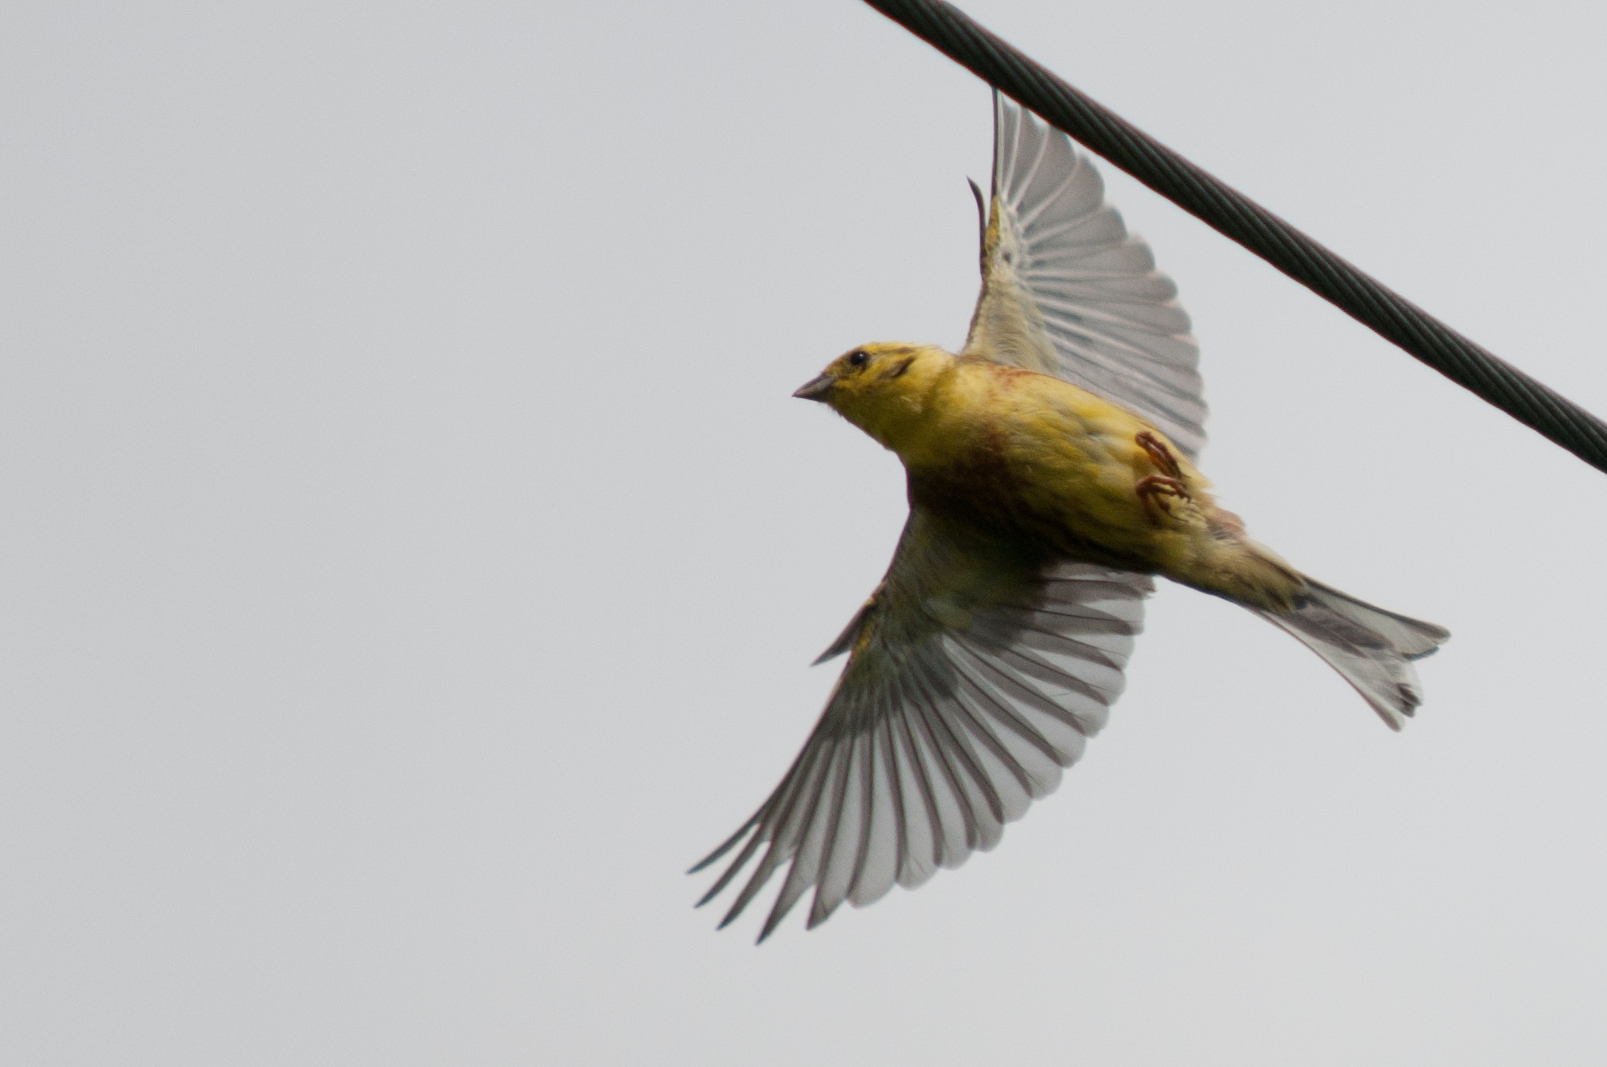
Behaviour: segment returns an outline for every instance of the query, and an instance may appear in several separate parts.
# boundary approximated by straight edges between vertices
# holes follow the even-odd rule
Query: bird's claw
[[[1182,473],[1176,458],[1166,444],[1150,432],[1144,431],[1136,434],[1135,441],[1148,455],[1156,467],[1171,479],[1181,479]]]
[[[1167,498],[1174,497],[1187,501],[1193,499],[1184,484],[1177,478],[1160,475],[1152,475],[1144,478],[1137,483],[1135,490],[1153,524],[1160,525],[1160,512],[1164,512],[1168,517],[1172,516],[1171,506]]]
[[[1175,497],[1185,501],[1193,500],[1182,479],[1182,471],[1176,457],[1165,443],[1150,431],[1142,431],[1135,436],[1135,441],[1146,453],[1155,467],[1163,473],[1145,477],[1136,484],[1135,490],[1151,522],[1160,525],[1160,511],[1169,517],[1173,514],[1168,498]]]

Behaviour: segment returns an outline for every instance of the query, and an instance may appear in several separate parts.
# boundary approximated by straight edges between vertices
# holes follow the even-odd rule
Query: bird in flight
[[[738,850],[699,905],[719,895],[758,857],[721,926],[738,917],[779,870],[786,874],[758,938],[763,941],[811,888],[810,929],[845,902],[868,905],[899,884],[910,888],[998,843],[1004,826],[1049,792],[1109,718],[1155,574],[1241,605],[1299,640],[1335,669],[1397,731],[1422,700],[1412,661],[1435,651],[1449,631],[1368,605],[1307,577],[1246,535],[1242,521],[1218,506],[1194,463],[1206,437],[1197,348],[1171,282],[1104,199],[1100,176],[1064,135],[996,92],[992,197],[973,187],[983,221],[982,288],[965,345],[957,356],[932,345],[874,342],[848,351],[794,395],[824,403],[898,456],[906,468],[910,513],[886,576],[817,663],[847,652],[848,660],[817,725],[778,788],[735,834],[692,870],[700,871]]]

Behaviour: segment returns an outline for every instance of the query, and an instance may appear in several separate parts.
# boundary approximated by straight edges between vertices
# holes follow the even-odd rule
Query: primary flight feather
[[[994,164],[982,251],[982,289],[965,346],[957,356],[932,345],[869,343],[839,358],[795,395],[825,403],[898,456],[906,467],[910,515],[884,579],[821,660],[848,652],[847,663],[814,731],[779,786],[753,816],[694,872],[738,851],[700,904],[718,895],[757,859],[721,926],[738,917],[777,872],[786,872],[759,937],[762,941],[811,888],[810,928],[847,900],[859,907],[996,845],[1005,824],[1051,790],[1109,717],[1155,573],[1239,604],[1293,635],[1338,671],[1390,727],[1398,730],[1422,699],[1411,661],[1433,652],[1450,635],[1438,626],[1380,610],[1308,578],[1246,535],[1240,519],[1217,506],[1194,462],[1205,439],[1198,352],[1172,285],[1104,199],[1099,175],[1064,135],[996,93]]]

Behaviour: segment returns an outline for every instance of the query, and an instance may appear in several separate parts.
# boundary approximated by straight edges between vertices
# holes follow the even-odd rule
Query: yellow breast
[[[1169,556],[1185,551],[1194,531],[1160,523],[1134,490],[1141,480],[1157,473],[1154,460],[1138,440],[1142,433],[1164,442],[1158,431],[1131,413],[1060,379],[981,361],[959,360],[929,394],[921,421],[895,448],[909,472],[912,503],[958,518],[965,518],[1041,544],[1045,550],[1143,570],[1165,569]],[[1177,457],[1184,482],[1203,496],[1204,480],[1182,457]]]

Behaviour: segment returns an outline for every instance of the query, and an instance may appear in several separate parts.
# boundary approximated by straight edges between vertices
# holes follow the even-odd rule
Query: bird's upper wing
[[[743,846],[700,904],[719,894],[756,855],[760,859],[723,922],[734,920],[781,867],[788,870],[759,939],[766,938],[806,891],[815,888],[809,927],[825,920],[845,899],[860,907],[882,897],[895,882],[911,888],[999,841],[1004,823],[1021,817],[1031,800],[1048,794],[1105,720],[1124,683],[1123,670],[1142,622],[1142,599],[1152,588],[1148,577],[1084,564],[1038,564],[932,518],[913,510],[885,579],[823,659],[848,650],[850,657],[819,722],[779,787],[738,832],[692,870],[700,870]]]
[[[1171,280],[1157,271],[1148,245],[1128,234],[1118,212],[1104,201],[1102,180],[1086,157],[1074,149],[1068,137],[996,91],[992,199],[982,249],[983,285],[964,352],[1060,377],[1121,406],[1151,422],[1193,461],[1203,444],[1206,407],[1202,398],[1197,346]]]

